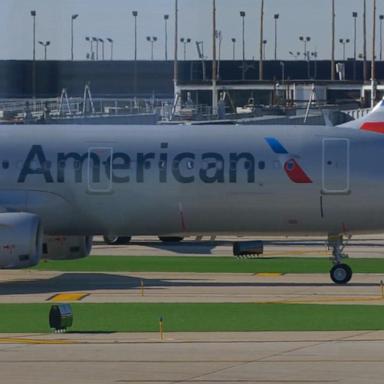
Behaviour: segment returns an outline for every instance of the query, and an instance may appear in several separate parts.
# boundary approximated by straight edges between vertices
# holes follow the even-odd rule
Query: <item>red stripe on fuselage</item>
[[[296,183],[312,183],[312,181],[307,175],[297,162],[293,159],[289,159],[284,165],[284,169],[287,175],[290,179],[291,180]]]
[[[384,134],[384,122],[365,122],[361,127],[360,129]]]

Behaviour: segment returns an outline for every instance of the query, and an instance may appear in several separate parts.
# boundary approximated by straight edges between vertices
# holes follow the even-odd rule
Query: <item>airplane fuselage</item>
[[[384,228],[384,205],[382,196],[384,189],[384,135],[345,128],[275,126],[75,126],[1,126],[0,199],[3,210],[35,213],[42,218],[45,233],[53,235],[94,235],[98,234],[143,235],[237,234],[310,234],[382,232]]]

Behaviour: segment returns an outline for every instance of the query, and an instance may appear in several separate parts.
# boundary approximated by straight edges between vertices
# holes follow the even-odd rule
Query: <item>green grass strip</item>
[[[282,257],[249,259],[239,260],[233,257],[191,256],[92,256],[87,258],[78,260],[54,261],[42,262],[36,269],[43,270],[93,272],[173,272],[228,273],[257,273],[266,272],[289,273],[328,273],[331,267],[331,261],[325,257],[323,258],[316,258],[300,257],[296,258],[288,257]],[[368,258],[362,259],[347,259],[346,263],[350,265],[355,273],[384,273],[384,259]]]
[[[74,322],[71,332],[157,332],[159,328],[159,318],[163,317],[166,332],[262,331],[332,331],[355,330],[384,330],[384,306],[348,305],[314,305],[292,304],[245,304],[241,303],[167,304],[128,303],[116,304],[84,304],[78,303],[72,305],[74,316]],[[48,322],[48,315],[51,304],[0,304],[0,333],[26,332],[37,333],[49,331]]]

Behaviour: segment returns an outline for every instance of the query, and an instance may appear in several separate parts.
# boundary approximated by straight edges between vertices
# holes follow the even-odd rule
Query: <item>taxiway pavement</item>
[[[266,332],[262,333],[187,333],[167,334],[162,342],[156,334],[106,334],[32,335],[2,335],[0,341],[0,360],[1,382],[14,384],[89,383],[95,384],[136,383],[146,384],[155,383],[223,383],[227,384],[248,383],[296,383],[356,383],[382,384],[384,375],[384,332]]]
[[[384,274],[354,274],[352,282],[347,285],[338,286],[332,283],[328,274],[297,274],[277,275],[227,273],[223,274],[203,273],[113,273],[30,271],[17,270],[19,271],[2,271],[0,275],[0,303],[38,303],[61,300],[56,294],[62,294],[64,302],[78,301],[92,303],[123,303],[194,302],[207,303],[211,302],[288,303],[358,304],[383,305],[384,301],[380,281],[384,279]],[[72,300],[67,294],[80,294]]]
[[[166,333],[163,341],[157,333],[45,334],[0,334],[0,362],[1,382],[14,384],[51,383],[85,384],[134,383],[146,384],[159,383],[235,383],[296,383],[371,383],[383,383],[384,371],[384,332],[367,331],[363,332],[268,332],[234,333]],[[380,284],[384,276],[379,274],[355,274],[351,283],[346,286],[337,286],[330,282],[328,274],[291,274],[285,275],[173,273],[97,273],[21,270],[17,271],[0,271],[0,303],[31,303],[50,302],[56,294],[78,293],[84,302],[266,302],[356,304],[384,304]],[[189,241],[181,244],[163,244],[153,239],[138,239],[128,246],[107,246],[97,239],[93,255],[172,255],[184,253],[191,255],[231,255],[231,242],[227,240],[200,242]],[[311,256],[328,257],[323,239],[281,239],[271,239],[266,246],[266,256]],[[347,249],[351,257],[384,257],[384,236],[356,238],[354,246]]]

